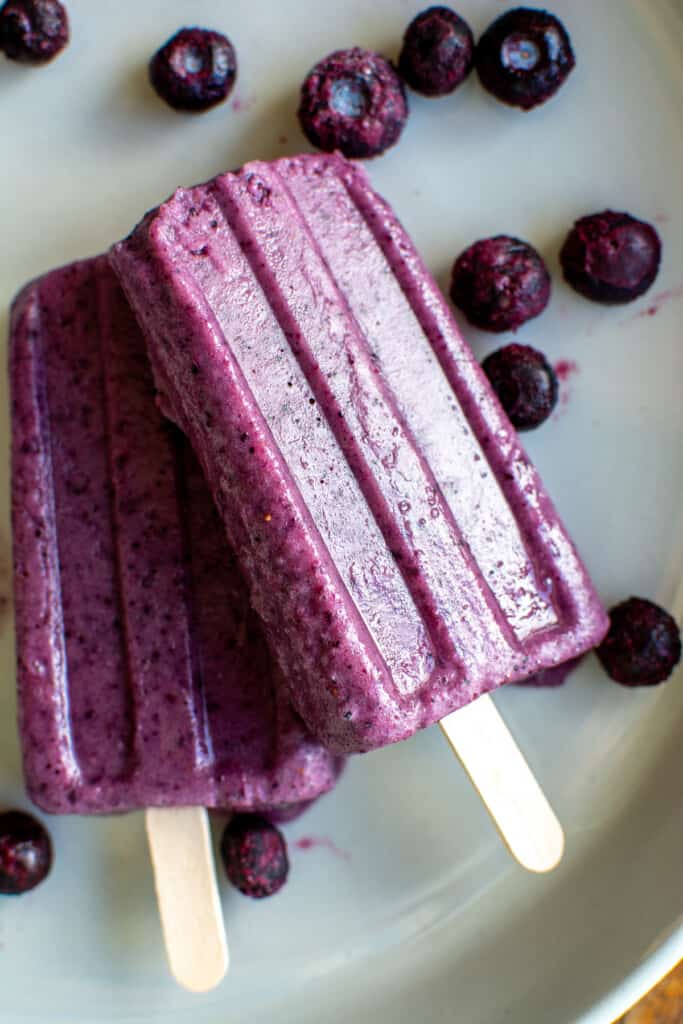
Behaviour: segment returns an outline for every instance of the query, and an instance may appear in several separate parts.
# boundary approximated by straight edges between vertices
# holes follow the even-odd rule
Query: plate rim
[[[676,922],[673,913],[669,928],[653,941],[649,948],[635,965],[628,968],[624,965],[623,971],[617,980],[607,984],[597,997],[591,1000],[591,1005],[568,1024],[611,1024],[625,1014],[683,959],[683,921]],[[667,0],[662,9],[682,18],[680,27],[683,31],[683,7],[678,8],[678,0]],[[6,310],[2,309],[0,313],[0,323]]]
[[[631,1009],[644,997],[683,960],[683,924],[681,924],[616,985],[577,1020],[575,1024],[613,1024]]]

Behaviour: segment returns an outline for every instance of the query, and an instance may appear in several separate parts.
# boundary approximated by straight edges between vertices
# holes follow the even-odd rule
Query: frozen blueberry
[[[32,816],[20,811],[8,811],[0,814],[0,893],[16,895],[29,891],[39,884],[47,875],[52,865],[52,847],[50,837],[43,825]]]
[[[560,253],[560,260],[565,278],[573,288],[589,299],[604,303],[626,303],[640,296],[651,286],[657,275],[661,258],[661,243],[657,231],[651,224],[637,219],[626,213],[608,210],[578,219],[568,235]]]
[[[0,9],[0,49],[9,59],[19,62],[34,64],[43,64],[53,59],[66,45],[69,39],[69,23],[67,13],[63,5],[56,0],[9,0]]]
[[[563,24],[548,11],[521,7],[504,13],[491,24],[481,37],[476,47],[475,62],[479,78],[486,89],[502,102],[528,110],[543,103],[556,93],[576,64],[569,36]]]
[[[502,235],[475,242],[458,257],[453,268],[450,294],[455,305],[461,309],[471,323],[485,330],[496,332],[515,330],[528,320],[537,316],[546,308],[550,294],[550,276],[541,255],[529,244],[516,238]]]
[[[214,31],[194,27],[182,29],[166,42],[151,59],[149,69],[150,81],[159,95],[174,109],[186,111],[204,111],[225,100],[232,90],[237,75],[237,65],[235,51],[229,40],[223,35]]]
[[[482,367],[512,424],[518,430],[529,430],[537,427],[547,419],[555,407],[558,395],[558,381],[554,371],[541,352],[529,346],[517,344],[509,344],[489,355],[483,362]]]
[[[262,816],[247,814],[238,814],[231,819],[224,832],[221,843],[221,852],[229,881],[244,894],[256,898],[263,898],[274,894],[283,886],[288,876],[289,866],[286,842],[281,832]]]
[[[456,13],[448,7],[433,6],[418,14],[409,25],[405,33],[398,66],[400,74],[412,89],[427,96],[440,96],[448,94],[461,84],[471,71],[474,57],[474,39],[468,24]]]
[[[327,152],[339,150],[347,157],[367,158],[379,155],[398,141],[409,113],[403,83],[390,63],[378,54],[357,47],[347,50],[335,51],[319,62],[310,72],[303,83],[298,114],[303,132],[315,147]]]
[[[596,652],[605,670],[612,679],[625,686],[651,686],[666,680],[679,662],[681,654],[681,641],[679,628],[671,615],[655,603],[643,598],[632,597],[611,609],[609,613],[610,625],[607,635]]]

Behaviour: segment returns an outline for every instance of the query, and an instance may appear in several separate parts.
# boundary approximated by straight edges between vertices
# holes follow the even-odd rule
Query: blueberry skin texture
[[[69,41],[70,33],[68,15],[63,5],[55,0],[9,0],[0,9],[0,51],[3,51],[8,59],[22,63],[39,65],[49,62],[62,51]]]
[[[578,292],[587,298],[605,304],[621,304],[633,301],[649,289],[657,276],[661,260],[661,241],[656,230],[651,224],[637,219],[627,213],[607,210],[578,219],[568,234],[560,253],[560,261],[565,279]]]
[[[482,85],[495,97],[506,104],[529,110],[547,101],[557,92],[575,66],[575,59],[569,35],[561,21],[547,11],[521,7],[504,13],[487,28],[477,44],[475,55],[475,64]]]
[[[149,78],[158,95],[175,110],[200,113],[224,101],[232,90],[237,74],[237,62],[234,49],[227,37],[217,32],[195,27],[182,29],[167,41],[151,59],[149,67]]]
[[[450,294],[454,303],[466,316],[471,323],[481,329],[496,333],[516,329],[527,321],[539,315],[545,308],[549,300],[551,287],[550,275],[540,254],[528,243],[511,236],[501,235],[475,242],[456,259],[453,267]]]
[[[462,83],[472,70],[474,59],[474,38],[468,23],[451,9],[443,6],[433,6],[418,14],[406,29],[398,65],[399,72],[407,84],[415,91],[429,97],[443,96],[451,93]]]
[[[558,383],[556,374],[541,352],[529,346],[517,344],[510,344],[492,353],[483,361],[482,366],[508,417],[515,428],[520,431],[534,429],[547,420],[556,406],[558,397]]]
[[[370,158],[379,155],[398,142],[408,115],[408,106],[403,83],[390,62],[375,52],[357,48],[335,51],[316,64],[302,84],[298,116],[302,130],[312,145],[325,152],[341,151],[348,158]]]
[[[39,821],[30,815],[20,811],[8,811],[0,814],[0,893],[7,895],[18,895],[29,891],[42,882],[49,872],[53,858],[51,841],[48,832]]]
[[[607,674],[615,681],[622,685],[632,687],[657,685],[669,677],[680,660],[681,654],[681,640],[679,628],[671,615],[655,603],[643,598],[632,597],[609,610],[610,626],[606,637],[596,650],[597,655]]]
[[[249,814],[238,814],[233,817],[225,828],[221,842],[221,853],[227,876],[231,883],[245,895],[259,899],[274,895],[286,882],[289,870],[286,840],[277,827],[261,816]]]

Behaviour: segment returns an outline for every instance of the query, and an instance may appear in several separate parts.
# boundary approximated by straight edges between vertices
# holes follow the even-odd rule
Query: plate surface
[[[97,821],[73,818],[49,821],[58,857],[49,882],[24,898],[0,902],[3,1021],[82,1024],[105,1021],[223,1024],[452,1021],[474,1024],[607,1024],[683,954],[682,676],[654,692],[631,692],[610,684],[590,659],[560,692],[510,689],[496,698],[567,828],[567,857],[551,877],[528,877],[510,861],[437,729],[353,762],[336,792],[288,829],[294,863],[290,883],[277,899],[255,904],[224,888],[234,970],[220,990],[199,999],[175,990],[166,973],[140,815]],[[451,98],[432,102],[411,96],[412,114],[400,145],[369,167],[375,186],[391,201],[444,287],[454,255],[476,238],[505,231],[529,239],[545,254],[555,275],[549,311],[518,334],[556,360],[575,362],[560,411],[526,441],[608,604],[635,592],[674,608],[683,555],[682,463],[683,161],[683,5],[675,0],[556,0],[553,6],[572,33],[578,67],[554,102],[526,116],[497,104],[472,79]],[[314,61],[334,48],[360,43],[396,56],[402,29],[420,5],[402,1],[151,0],[110,3],[70,0],[74,41],[54,64],[36,71],[0,62],[1,201],[0,337],[5,338],[8,301],[25,280],[63,262],[102,251],[178,184],[191,184],[252,158],[266,158],[306,148],[294,117],[300,80]],[[609,206],[657,221],[665,245],[662,271],[651,293],[631,306],[606,310],[574,296],[557,274],[557,250],[573,218]],[[146,84],[146,59],[174,30],[188,22],[225,30],[237,48],[241,71],[232,101],[199,118],[166,110]],[[11,606],[6,602],[0,628],[0,801],[25,806],[14,717]],[[0,556],[5,594],[9,552],[6,381],[0,382]],[[493,0],[460,0],[457,7],[479,33],[505,6]],[[501,341],[467,329],[474,350],[482,356]]]

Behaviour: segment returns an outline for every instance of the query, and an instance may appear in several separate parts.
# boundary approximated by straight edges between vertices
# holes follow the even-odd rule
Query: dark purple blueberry
[[[518,430],[535,429],[549,417],[556,405],[558,394],[558,382],[555,372],[542,353],[529,346],[517,344],[509,344],[489,355],[483,362],[482,367],[512,424]]]
[[[19,62],[34,64],[41,64],[49,62],[65,47],[69,40],[69,23],[67,13],[63,5],[56,0],[9,0],[0,9],[0,49],[9,59]]]
[[[286,841],[280,830],[260,815],[238,814],[231,819],[224,831],[221,843],[221,852],[229,881],[244,894],[254,898],[263,898],[274,894],[283,886],[287,878],[289,869]]]
[[[151,59],[149,69],[150,81],[159,95],[174,109],[186,111],[204,111],[225,100],[232,90],[237,75],[237,65],[235,51],[229,40],[223,35],[214,31],[194,27],[181,29],[163,45]]]
[[[607,635],[595,651],[608,675],[621,685],[634,687],[655,685],[667,679],[681,658],[681,640],[679,628],[671,615],[658,605],[646,599],[632,597],[610,609],[610,625]]]
[[[52,864],[52,847],[49,834],[41,823],[30,815],[20,811],[8,811],[0,814],[0,893],[14,895],[26,892],[34,888],[47,876]]]
[[[408,85],[416,91],[427,96],[441,96],[450,93],[463,82],[472,69],[474,56],[474,39],[469,25],[456,13],[448,7],[433,6],[418,14],[409,25],[405,33],[398,66],[400,73]]]
[[[576,64],[569,36],[563,24],[552,14],[544,10],[520,7],[504,13],[491,24],[481,37],[476,47],[475,62],[480,80],[486,89],[502,102],[528,110],[543,103],[556,93]]]
[[[461,309],[471,323],[482,329],[496,333],[516,329],[528,320],[538,316],[546,307],[550,294],[550,276],[541,255],[529,244],[516,238],[502,235],[475,242],[458,257],[453,268],[450,294],[455,305]]]
[[[408,115],[408,107],[403,84],[393,67],[385,58],[373,52],[358,47],[347,50],[335,51],[319,62],[309,73],[302,85],[298,115],[303,132],[314,146],[326,152],[338,150],[348,157],[367,158],[379,155],[398,141]]]
[[[631,301],[643,294],[653,283],[657,275],[661,258],[661,242],[656,229],[649,223],[637,219],[626,213],[607,210],[578,219],[566,238],[560,254],[560,260],[566,281],[577,291],[588,298],[601,303],[623,303]]]

